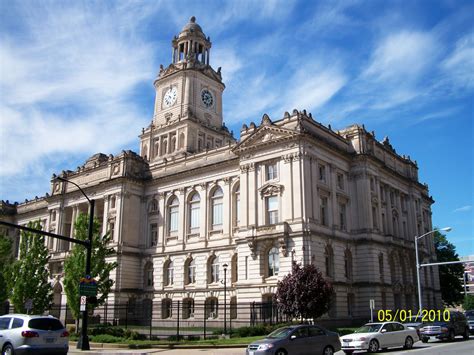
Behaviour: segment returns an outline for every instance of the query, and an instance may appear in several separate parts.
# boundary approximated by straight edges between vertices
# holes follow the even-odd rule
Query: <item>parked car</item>
[[[423,326],[422,317],[420,316],[416,316],[408,318],[402,324],[409,328],[412,328],[416,330],[419,337],[420,337],[420,334],[419,329]]]
[[[460,312],[454,311],[450,311],[449,321],[439,321],[431,322],[424,324],[422,328],[420,328],[420,336],[422,342],[426,343],[430,340],[436,339],[454,341],[455,336],[462,335],[465,340],[469,339],[469,325],[467,320],[465,316]]]
[[[472,334],[474,334],[474,311],[468,311],[465,313],[467,320],[468,325],[469,323],[469,332]],[[470,312],[472,313],[469,313]]]
[[[369,352],[376,352],[380,349],[384,349],[392,347],[399,347],[403,346],[406,350],[412,348],[414,343],[419,340],[416,330],[412,328],[409,328],[398,322],[383,322],[379,323],[368,323],[358,329],[352,334],[346,335],[342,337],[342,350],[347,354],[351,354],[357,350],[366,350]]]
[[[17,314],[0,315],[0,347],[2,355],[35,354],[67,354],[69,347],[69,334],[61,322],[57,318],[50,316],[45,316]]]
[[[341,349],[341,345],[338,334],[325,329],[319,326],[313,325],[298,325],[294,326],[288,326],[280,328],[271,333],[263,339],[254,342],[249,345],[246,350],[246,355],[259,355],[263,354],[282,355],[294,354],[303,355],[313,355],[317,354],[326,355],[331,355]]]

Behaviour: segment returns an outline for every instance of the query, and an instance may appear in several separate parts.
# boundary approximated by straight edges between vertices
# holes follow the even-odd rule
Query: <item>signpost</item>
[[[370,308],[371,320],[369,321],[373,322],[373,311],[375,308],[375,301],[374,299],[370,299]]]
[[[81,312],[86,311],[87,299],[87,297],[85,296],[81,296],[80,301],[80,310]]]

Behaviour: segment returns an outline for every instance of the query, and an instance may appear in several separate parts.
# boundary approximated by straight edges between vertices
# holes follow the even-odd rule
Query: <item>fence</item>
[[[97,308],[89,314],[89,323],[91,327],[102,325],[120,326],[124,328],[134,330],[151,339],[172,337],[176,339],[197,337],[205,339],[216,334],[222,334],[225,327],[227,335],[240,326],[254,326],[264,324],[273,325],[290,320],[282,314],[275,303],[267,302],[235,303],[223,305],[216,302],[195,302],[191,300],[176,301],[166,300],[154,304],[149,300],[140,302],[110,305],[106,304]],[[74,324],[75,321],[68,306],[54,306],[46,313],[59,318],[64,324]],[[15,312],[11,306],[9,312]]]

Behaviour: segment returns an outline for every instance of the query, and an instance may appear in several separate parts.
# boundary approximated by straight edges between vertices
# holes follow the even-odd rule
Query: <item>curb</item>
[[[195,344],[197,345],[189,344],[190,345],[184,344],[175,343],[169,344],[131,344],[109,343],[100,343],[90,342],[91,351],[94,349],[128,349],[132,350],[149,349],[216,349],[223,348],[221,349],[230,348],[246,348],[249,344],[223,344],[219,345],[209,344]],[[69,346],[71,350],[81,350],[76,348],[77,342],[70,342]]]

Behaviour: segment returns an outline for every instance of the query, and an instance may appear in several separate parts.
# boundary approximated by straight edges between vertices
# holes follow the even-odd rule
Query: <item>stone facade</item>
[[[264,114],[259,124],[243,125],[237,142],[222,122],[222,93],[225,87],[221,80],[220,67],[216,72],[209,64],[211,43],[193,17],[180,34],[172,40],[172,63],[166,68],[162,67],[154,84],[156,91],[154,116],[150,125],[140,134],[140,154],[125,150],[117,156],[96,154],[75,171],[62,171],[61,176],[81,186],[96,203],[95,215],[101,220],[102,233],[111,232],[116,255],[112,259],[119,263],[113,277],[116,282],[108,303],[121,303],[135,300],[151,302],[154,316],[167,317],[164,306],[169,300],[223,302],[223,264],[227,265],[228,303],[262,302],[270,299],[279,280],[290,271],[292,260],[304,264],[314,263],[334,284],[336,295],[329,316],[334,319],[368,318],[369,300],[375,299],[376,308],[416,309],[414,237],[432,229],[430,207],[433,202],[426,185],[419,183],[417,164],[408,157],[398,155],[387,138],[380,142],[362,126],[354,125],[338,131],[317,123],[309,112],[294,110],[276,121]],[[74,238],[73,222],[79,213],[87,213],[88,203],[75,186],[59,180],[53,175],[50,193],[43,197],[17,204],[2,203],[2,217],[19,224],[40,218],[46,230]],[[55,303],[66,303],[62,287],[62,262],[71,246],[67,243],[47,238],[52,256],[50,266],[54,279]],[[430,308],[441,306],[437,267],[421,273],[424,302]],[[431,259],[435,248],[428,237],[421,245],[421,261]]]

